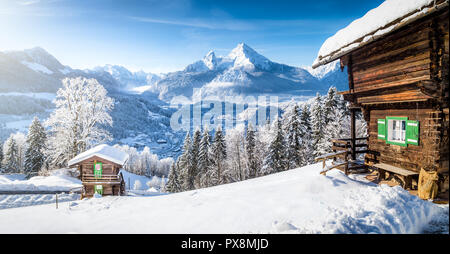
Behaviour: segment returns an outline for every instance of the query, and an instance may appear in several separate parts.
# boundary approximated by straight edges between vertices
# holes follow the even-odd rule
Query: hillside
[[[320,175],[321,165],[316,164],[309,166],[240,182],[168,195],[145,197],[111,197],[85,199],[61,204],[57,211],[53,204],[0,210],[0,221],[4,222],[0,228],[0,233],[417,233],[422,232],[427,224],[435,218],[446,219],[442,215],[448,212],[448,206],[442,207],[420,199],[399,187],[377,186],[366,181],[360,176],[345,176],[341,171],[331,170],[326,176]],[[45,221],[41,220],[42,216],[47,217]]]

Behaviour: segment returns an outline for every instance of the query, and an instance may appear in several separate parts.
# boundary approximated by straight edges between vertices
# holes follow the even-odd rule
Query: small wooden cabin
[[[368,125],[368,133],[366,163],[379,171],[381,177],[387,172],[417,179],[421,168],[435,169],[439,173],[440,183],[440,192],[448,191],[449,151],[449,100],[449,1],[438,0],[420,1],[399,0],[393,5],[394,0],[385,2],[331,37],[324,44],[312,68],[340,59],[341,69],[347,66],[349,90],[341,93],[347,101],[351,102],[353,145],[355,141],[354,112],[360,109]],[[384,15],[388,12],[398,15]],[[378,21],[380,26],[374,26]],[[367,27],[367,31],[360,30]],[[355,150],[351,150],[354,156]]]
[[[82,190],[82,197],[91,197],[96,193],[103,195],[120,195],[124,194],[125,188],[125,183],[120,170],[128,159],[128,154],[120,150],[105,144],[103,144],[88,150],[76,156],[68,162],[69,167],[73,167],[76,166],[79,171],[83,187]]]

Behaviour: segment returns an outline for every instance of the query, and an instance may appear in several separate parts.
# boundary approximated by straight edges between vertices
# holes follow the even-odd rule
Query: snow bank
[[[441,212],[441,207],[429,202],[421,200],[399,187],[378,186],[361,180],[356,176],[348,177],[338,170],[331,170],[326,176],[320,175],[321,164],[309,166],[241,182],[180,193],[147,197],[125,197],[111,196],[98,199],[88,199],[62,204],[57,211],[52,205],[48,205],[0,210],[0,233],[67,233],[71,232],[84,233],[420,233],[433,217]]]
[[[9,175],[0,175],[0,190],[5,191],[14,191],[12,190],[21,191],[68,191],[73,188],[81,187],[81,181],[78,179],[67,175],[66,169],[52,171],[51,176],[36,176],[31,178],[27,180],[24,175],[19,174]]]
[[[56,195],[52,194],[32,194],[30,195],[0,195],[0,209],[17,208],[17,207],[32,206],[46,204],[55,204]],[[58,203],[76,200],[80,198],[80,194],[58,194]]]
[[[395,28],[395,25],[391,25],[389,24],[401,18],[405,19],[398,22],[409,20],[408,14],[412,14],[417,11],[425,12],[428,9],[426,7],[433,3],[433,0],[386,0],[378,7],[369,11],[362,17],[353,21],[350,25],[340,30],[334,35],[326,40],[320,49],[316,60],[314,61],[313,66],[325,63],[334,56],[342,52],[346,52],[356,48],[362,43],[370,40],[375,36],[380,36],[389,32]]]

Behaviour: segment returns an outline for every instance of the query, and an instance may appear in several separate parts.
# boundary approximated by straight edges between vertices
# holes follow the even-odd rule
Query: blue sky
[[[188,64],[200,59],[212,48],[218,55],[225,55],[240,42],[244,42],[265,56],[274,61],[300,67],[309,66],[315,58],[320,47],[324,40],[367,12],[381,4],[382,0],[358,0],[274,1],[248,1],[164,0],[0,0],[0,50],[18,50],[40,46],[52,54],[64,64],[76,68],[89,68],[100,65],[109,64],[121,65],[135,71],[142,70],[156,73],[181,70]]]

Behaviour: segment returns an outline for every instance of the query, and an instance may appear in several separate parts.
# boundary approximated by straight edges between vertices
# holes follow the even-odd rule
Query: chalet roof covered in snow
[[[317,57],[312,66],[314,68],[332,62],[340,57],[349,53],[408,24],[420,18],[430,14],[441,8],[448,6],[448,0],[387,0],[378,7],[369,11],[362,17],[354,21],[346,27],[338,31],[337,33],[326,40],[320,49]]]
[[[129,156],[128,154],[118,149],[113,147],[106,144],[102,144],[92,148],[82,153],[81,153],[69,161],[68,164],[70,166],[74,165],[91,157],[96,156],[97,156],[106,160],[116,163],[120,165],[124,165],[127,160]]]

